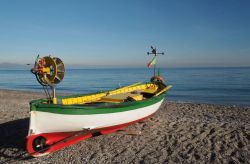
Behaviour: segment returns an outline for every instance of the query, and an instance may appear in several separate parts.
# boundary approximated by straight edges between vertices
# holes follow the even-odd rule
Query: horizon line
[[[228,68],[250,68],[250,66],[170,66],[168,67],[157,67],[158,70],[158,68],[161,69],[205,69]],[[75,70],[80,69],[153,69],[153,66],[152,68],[144,67],[138,66],[140,67],[121,66],[123,67],[111,66],[92,66],[83,67],[85,66],[79,67],[74,66],[70,66],[65,69]],[[19,67],[12,66],[8,67],[1,67],[1,62],[0,64],[0,70],[28,70],[32,68],[32,65],[31,67],[26,65]]]

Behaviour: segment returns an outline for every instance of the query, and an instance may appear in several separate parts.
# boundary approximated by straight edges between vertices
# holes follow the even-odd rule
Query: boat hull
[[[123,124],[118,125],[99,129],[90,130],[87,132],[82,134],[81,135],[81,131],[71,132],[63,132],[45,133],[29,135],[27,138],[27,148],[26,148],[28,152],[31,156],[36,157],[47,155],[54,152],[81,141],[89,138],[107,134],[115,132],[132,124],[142,121],[151,117],[154,113],[150,115],[141,119],[130,122]],[[49,145],[49,148],[44,150],[45,151],[35,151],[34,148],[33,143],[36,138],[41,137],[41,136],[45,138],[46,138],[46,144]]]
[[[111,113],[99,114],[80,115],[68,114],[61,114],[45,112],[37,111],[31,111],[30,127],[31,133],[36,134],[44,133],[61,132],[79,131],[85,129],[92,129],[103,128],[123,124],[137,120],[148,116],[157,111],[163,101],[163,100],[149,106],[127,111]],[[112,109],[115,110],[117,109]]]
[[[35,110],[31,110],[30,127],[29,134],[27,137],[27,149],[29,153],[33,156],[38,156],[45,155],[52,152],[56,151],[62,148],[93,136],[111,133],[116,131],[129,125],[134,123],[145,119],[153,115],[159,108],[164,100],[164,95],[159,97],[140,104],[146,104],[144,105],[135,105],[131,108],[123,107],[125,108],[113,108],[112,111],[114,112],[100,113],[93,113],[89,112],[85,113],[79,113],[79,112],[69,114],[69,113],[58,112],[56,113],[51,110],[51,112],[46,111],[37,109]],[[35,139],[40,136],[44,137],[46,140],[46,145],[51,145],[49,149],[41,152],[37,152],[34,148],[33,143]],[[65,142],[59,142],[64,140],[68,140]],[[86,132],[82,133],[80,132],[86,130]],[[66,139],[69,137],[71,139]]]

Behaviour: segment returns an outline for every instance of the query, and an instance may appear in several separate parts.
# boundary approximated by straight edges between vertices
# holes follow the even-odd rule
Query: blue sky
[[[10,0],[4,0],[0,2],[0,63],[5,62],[19,63],[23,64],[28,63],[33,63],[37,54],[46,55],[50,54],[62,58],[66,64],[71,65],[73,64],[85,66],[114,67],[144,67],[151,58],[145,54],[151,45],[155,45],[161,50],[165,51],[166,55],[159,57],[159,63],[161,67],[237,66],[250,66],[250,1],[222,0],[155,0],[114,0],[70,1],[59,1],[45,0],[41,1],[25,0],[18,1]]]

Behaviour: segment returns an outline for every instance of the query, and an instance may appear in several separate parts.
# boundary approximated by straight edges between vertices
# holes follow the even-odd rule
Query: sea
[[[173,87],[167,94],[166,99],[170,101],[213,104],[246,106],[250,106],[250,67],[243,67],[239,68],[160,68],[160,73],[165,79],[167,84],[171,84]],[[124,86],[138,82],[148,82],[153,74],[153,69],[143,68],[96,68],[98,69],[89,68],[87,69],[67,69],[63,81],[57,85],[57,92],[66,93],[88,93],[109,90]],[[43,90],[33,74],[27,69],[8,69],[0,68],[0,89],[6,89],[28,91],[43,92]]]

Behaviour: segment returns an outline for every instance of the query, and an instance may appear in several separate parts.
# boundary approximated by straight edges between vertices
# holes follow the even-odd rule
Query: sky
[[[85,0],[72,0],[68,1],[42,0],[38,1],[30,0],[2,0],[0,3],[0,63],[17,63],[22,64],[33,63],[37,55],[45,56],[48,55],[56,56],[62,59],[66,65],[74,65],[86,67],[146,67],[146,63],[151,60],[152,56],[148,56],[145,52],[150,51],[150,45],[156,46],[160,53],[162,50],[166,54],[158,57],[159,67],[233,67],[250,66],[250,1],[244,0],[149,0]]]

